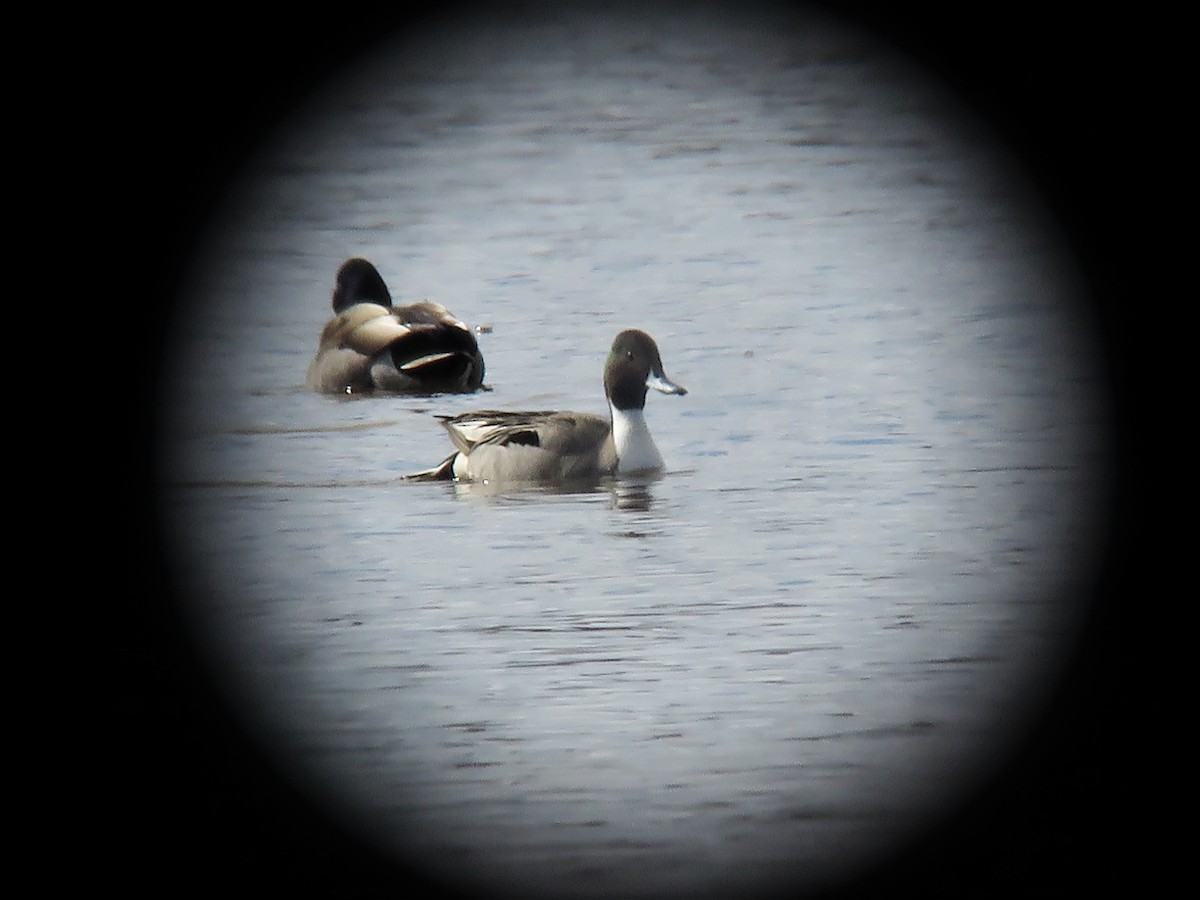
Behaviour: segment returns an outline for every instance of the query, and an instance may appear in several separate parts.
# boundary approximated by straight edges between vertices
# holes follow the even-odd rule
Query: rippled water
[[[1053,228],[981,126],[885,49],[822,24],[747,18],[705,23],[667,13],[637,33],[604,16],[493,23],[396,44],[326,88],[249,168],[221,226],[197,252],[162,456],[163,501],[181,581],[192,587],[194,623],[246,719],[286,770],[371,842],[452,884],[564,897],[837,882],[940,814],[1003,759],[1068,653],[1091,564],[1108,471],[1100,375],[1075,273]],[[504,491],[401,481],[402,473],[437,463],[450,447],[432,415],[485,406],[605,410],[599,372],[614,333],[629,326],[650,331],[686,398],[650,396],[646,414],[669,471],[584,492]],[[492,393],[428,398],[319,396],[302,386],[339,262],[355,254],[375,261],[398,302],[431,297],[491,331],[480,337]]]

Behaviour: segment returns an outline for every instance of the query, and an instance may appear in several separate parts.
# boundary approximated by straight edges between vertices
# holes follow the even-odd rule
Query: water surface
[[[1054,226],[986,130],[932,81],[887,49],[818,19],[763,15],[701,19],[667,9],[632,30],[623,20],[588,14],[499,22],[399,39],[316,95],[254,162],[195,261],[162,457],[163,503],[197,631],[244,717],[289,774],[373,844],[455,885],[530,896],[661,895],[843,880],[948,809],[1004,759],[1070,652],[1097,545],[1108,470],[1102,386],[1077,276]],[[605,411],[599,372],[612,337],[626,326],[649,330],[687,397],[650,396],[646,414],[669,469],[658,480],[620,480],[578,492],[490,490],[401,480],[443,458],[450,445],[432,415],[488,406]],[[374,260],[399,303],[430,296],[479,325],[491,393],[427,398],[317,396],[302,385],[340,261],[354,254]]]

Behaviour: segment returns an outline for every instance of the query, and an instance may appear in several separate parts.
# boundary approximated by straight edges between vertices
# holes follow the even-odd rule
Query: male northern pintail
[[[560,482],[597,478],[601,476],[662,470],[664,464],[643,416],[648,387],[666,394],[686,395],[686,389],[666,378],[656,342],[642,330],[625,330],[616,336],[604,368],[604,386],[610,409],[610,419],[594,414],[556,411],[510,412],[487,410],[440,418],[457,450],[436,467],[407,477],[424,480],[458,480],[481,482]]]
[[[397,307],[393,306],[390,293],[374,265],[365,259],[351,258],[339,268],[331,301],[335,316],[324,326],[316,355],[308,369],[307,384],[317,392],[350,393],[375,389],[408,393],[469,392],[480,389],[484,375],[484,361],[473,332],[442,305],[428,301]]]

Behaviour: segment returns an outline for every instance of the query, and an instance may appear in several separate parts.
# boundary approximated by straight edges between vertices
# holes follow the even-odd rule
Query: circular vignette
[[[225,687],[215,686],[184,619],[151,617],[162,628],[154,665],[172,673],[179,707],[170,721],[180,740],[166,748],[167,755],[189,757],[187,742],[204,749],[193,769],[205,772],[202,784],[173,785],[185,799],[180,807],[206,810],[207,840],[219,840],[227,856],[271,884],[284,868],[296,884],[350,877],[361,884],[418,878],[418,873],[396,871],[394,864],[333,823],[277,772],[272,761],[261,754],[225,702]],[[1062,755],[1088,732],[1096,691],[1110,685],[1089,683],[1100,664],[1093,648],[1104,633],[1106,601],[1102,595],[1074,665],[1050,700],[1050,710],[1022,754],[945,829],[915,842],[907,855],[864,877],[864,884],[924,879],[931,864],[948,885],[961,878],[1014,883],[1051,862],[1051,849],[1063,850],[1061,834],[1035,828],[1014,841],[1009,829],[1014,821],[1028,826],[1028,809],[1051,806],[1055,815],[1063,815],[1061,804],[1079,804],[1084,789],[1098,776],[1094,768],[1068,771]],[[366,36],[359,22],[323,36],[336,49],[327,56],[311,51],[319,44],[313,35],[267,50],[245,35],[247,45],[229,55],[241,62],[239,79],[256,86],[248,95],[258,102],[240,106],[228,88],[195,85],[194,124],[224,120],[226,133],[195,142],[213,150],[195,161],[194,172],[204,173],[182,197],[175,197],[171,221],[181,224],[168,238],[163,283],[176,284],[193,256],[200,231],[226,214],[241,168],[276,135],[292,110],[350,68],[352,59],[371,50],[394,24]],[[1096,251],[1089,245],[1087,216],[1072,185],[1054,180],[1062,164],[1057,146],[1035,152],[1026,132],[1043,123],[1027,110],[1019,113],[999,99],[1004,92],[965,62],[939,58],[936,45],[880,17],[864,17],[869,26],[932,64],[982,112],[1028,167],[1093,280]],[[426,29],[454,27],[454,17],[400,22],[408,40],[419,40]],[[297,66],[278,66],[280,57],[294,63],[297,47],[307,48]],[[192,856],[188,847],[177,847],[180,863]],[[1083,856],[1076,837],[1065,850]],[[171,575],[164,562],[160,582],[170,584]],[[996,839],[1007,851],[987,847]],[[276,865],[262,865],[264,855]],[[523,14],[537,15],[536,5]]]

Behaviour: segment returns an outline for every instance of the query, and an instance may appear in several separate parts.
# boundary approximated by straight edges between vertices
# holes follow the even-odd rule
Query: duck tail
[[[443,325],[410,324],[406,334],[392,341],[389,347],[392,363],[400,373],[421,383],[432,386],[442,385],[455,390],[475,391],[482,385],[484,374],[483,358],[473,335],[464,328]]]
[[[420,481],[436,481],[453,480],[455,476],[453,470],[456,453],[449,456],[438,465],[429,469],[407,474],[403,476],[405,480]]]

